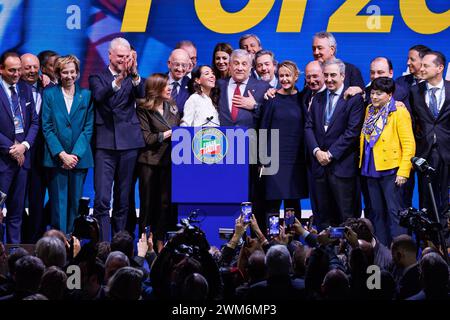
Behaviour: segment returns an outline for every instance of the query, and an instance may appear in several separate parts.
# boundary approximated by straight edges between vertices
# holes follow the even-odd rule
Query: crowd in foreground
[[[75,238],[68,242],[64,234],[57,230],[49,230],[37,243],[32,253],[19,246],[9,248],[8,253],[0,243],[0,270],[8,270],[6,274],[0,274],[0,301],[29,300],[177,300],[201,301],[214,300],[237,301],[340,300],[410,300],[449,299],[449,268],[441,252],[430,242],[418,248],[413,238],[407,235],[400,235],[394,239],[390,249],[383,245],[374,235],[370,219],[348,219],[343,225],[345,229],[343,238],[334,240],[328,228],[319,233],[312,227],[305,227],[296,219],[292,226],[286,228],[282,222],[277,236],[267,239],[260,229],[254,216],[246,225],[240,215],[235,222],[234,232],[229,241],[220,248],[210,247],[202,230],[188,223],[171,238],[159,252],[155,252],[151,234],[143,233],[136,243],[127,231],[116,233],[111,242],[98,242],[98,228],[91,233],[92,238],[81,242]],[[74,265],[79,267],[79,279],[73,279]]]

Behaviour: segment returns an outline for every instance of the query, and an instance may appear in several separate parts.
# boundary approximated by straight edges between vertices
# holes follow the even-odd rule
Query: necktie
[[[172,84],[172,88],[171,95],[172,99],[176,99],[176,98],[178,94],[177,87],[178,89],[179,83],[175,81]]]
[[[232,104],[232,108],[231,117],[233,122],[235,122],[237,118],[239,112],[239,108],[234,104]],[[237,96],[241,96],[241,93],[239,87],[242,84],[238,82],[236,82],[236,87],[234,92],[233,97]]]
[[[436,92],[439,88],[434,87],[430,89],[429,88],[430,93],[429,106],[430,110],[435,118],[437,118],[439,113],[438,107],[437,103]]]
[[[19,105],[19,101],[17,93],[14,87],[15,86],[10,86],[11,96],[12,105],[15,118],[16,117],[21,118],[20,108]]]
[[[325,125],[327,125],[328,127],[331,117],[332,117],[333,107],[333,101],[336,94],[337,93],[331,92],[329,92],[328,95],[328,102],[326,112],[326,118]]]

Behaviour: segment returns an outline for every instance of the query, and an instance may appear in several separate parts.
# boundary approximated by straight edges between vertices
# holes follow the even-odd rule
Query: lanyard
[[[15,117],[15,113],[12,101],[12,99],[11,95],[8,95],[7,90],[12,94],[10,89],[5,87],[3,80],[0,81],[7,97],[10,105],[10,108],[13,118]],[[17,98],[18,96],[18,101],[19,111],[22,118],[23,120],[24,118],[20,102],[20,97],[18,91],[19,90],[16,90]]]

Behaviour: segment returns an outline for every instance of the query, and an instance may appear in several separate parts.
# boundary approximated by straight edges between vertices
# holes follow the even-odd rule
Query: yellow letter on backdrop
[[[273,7],[275,0],[249,0],[248,4],[241,10],[237,12],[228,12],[223,9],[220,0],[195,0],[195,9],[199,19],[205,27],[215,32],[225,34],[231,34],[245,31],[255,26],[264,19]]]
[[[300,32],[302,26],[305,10],[307,4],[307,0],[284,0],[280,11],[280,15],[277,28],[277,32]]]
[[[425,34],[433,34],[438,33],[447,29],[450,25],[450,9],[442,13],[435,13],[429,10],[425,0],[400,0],[400,11],[404,21],[407,26],[414,31],[418,33]]]
[[[149,14],[150,16],[150,9],[152,0],[127,0],[121,30],[121,32],[145,32],[146,30]]]

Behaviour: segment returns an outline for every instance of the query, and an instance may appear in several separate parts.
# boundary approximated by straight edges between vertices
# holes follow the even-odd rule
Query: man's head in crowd
[[[14,281],[15,279],[15,288],[16,292],[36,293],[38,291],[41,279],[45,269],[45,264],[37,257],[28,255],[23,257],[16,261],[15,266]]]
[[[305,70],[305,74],[306,84],[310,90],[314,92],[318,92],[323,86],[325,82],[323,71],[321,64],[319,61],[311,61],[306,65]]]
[[[22,55],[20,59],[21,59],[22,68],[21,75],[22,80],[26,81],[28,84],[32,85],[37,82],[39,78],[39,74],[40,66],[39,59],[35,55],[28,53]]]
[[[342,270],[338,269],[331,269],[326,275],[323,281],[321,288],[323,298],[327,300],[343,300],[347,298],[349,294],[350,288],[349,280],[346,274]]]
[[[192,273],[191,275],[187,276],[183,283],[182,292],[182,298],[191,301],[204,301],[208,298],[209,287],[208,283],[205,277],[199,273]]]
[[[46,296],[50,300],[62,300],[64,297],[64,293],[67,286],[67,276],[65,272],[59,268],[55,266],[51,266],[45,270],[43,275],[42,275],[39,292]]]
[[[435,252],[431,252],[423,257],[420,262],[420,269],[421,279],[427,298],[448,298],[449,272],[449,268],[442,256]]]
[[[396,265],[398,267],[402,268],[406,268],[416,263],[417,252],[417,248],[416,244],[412,238],[408,235],[398,235],[393,241],[391,246],[391,250],[393,261]]]
[[[251,54],[252,61],[254,60],[255,56],[255,55],[258,51],[262,50],[262,46],[259,37],[254,34],[246,34],[242,36],[241,37],[239,41],[239,48],[245,50],[249,53]]]
[[[280,245],[274,245],[268,250],[266,256],[265,260],[267,269],[268,277],[279,276],[287,276],[291,273],[292,269],[292,262],[290,254],[286,246]]]
[[[44,263],[46,267],[55,266],[62,268],[66,265],[66,248],[63,242],[59,239],[55,237],[42,237],[36,244],[36,256],[40,258]]]
[[[119,251],[123,252],[130,260],[134,255],[134,245],[132,236],[126,231],[120,231],[113,236],[111,243],[111,251]]]
[[[249,77],[252,64],[252,57],[246,50],[237,49],[232,52],[230,62],[230,71],[232,79],[237,82],[241,82],[246,81]]]
[[[319,32],[314,35],[313,40],[312,48],[314,60],[324,63],[324,62],[335,58],[337,50],[337,43],[335,38],[332,33],[326,32]]]
[[[50,78],[51,81],[55,82],[56,80],[56,76],[54,70],[54,65],[56,61],[56,59],[60,56],[54,51],[50,50],[46,50],[41,52],[37,56],[39,60],[42,73],[46,75]]]
[[[188,53],[190,61],[189,68],[187,69],[187,73],[189,73],[196,67],[197,63],[197,49],[195,45],[192,41],[188,40],[183,40],[178,43],[177,42],[176,49],[181,49],[185,50]]]
[[[176,49],[171,52],[171,54],[168,60],[168,66],[169,72],[173,79],[177,81],[183,78],[189,70],[190,60],[188,53],[185,50],[181,49]]]
[[[109,279],[108,284],[107,293],[110,299],[115,300],[138,300],[141,295],[141,288],[142,284],[143,272],[135,268],[129,267],[124,267],[119,270]]]
[[[130,43],[126,39],[118,37],[114,39],[110,42],[109,49],[109,55],[110,67],[115,73],[120,73],[126,69],[131,57],[131,50]]]
[[[422,63],[420,70],[421,78],[425,80],[434,85],[437,85],[443,78],[443,74],[445,67],[446,63],[446,59],[444,55],[440,52],[434,51],[430,51],[423,56]]]
[[[326,61],[323,65],[323,72],[325,80],[325,84],[328,90],[332,92],[336,91],[343,86],[344,82],[345,74],[345,64],[339,59],[333,59]]]
[[[276,67],[277,63],[274,56],[273,52],[266,50],[261,50],[256,53],[255,58],[255,65],[256,71],[260,78],[265,81],[270,82],[275,76]]]
[[[4,52],[0,57],[0,73],[4,81],[9,85],[15,85],[20,80],[22,69],[21,61],[19,55],[14,52]]]
[[[107,282],[117,270],[127,266],[131,266],[128,258],[123,252],[119,251],[112,251],[108,256],[106,260],[105,267],[105,275],[104,279],[106,283]]]
[[[425,54],[431,51],[431,49],[426,46],[422,45],[415,45],[409,49],[408,54],[407,65],[410,73],[414,75],[415,77],[420,78],[421,78],[421,73],[420,71],[422,63],[422,60]]]
[[[255,282],[264,280],[266,273],[265,256],[264,252],[260,250],[257,250],[251,254],[248,260],[247,271],[248,277],[250,282],[254,283]]]
[[[370,68],[370,77],[371,81],[372,81],[380,77],[387,77],[392,78],[393,76],[393,67],[392,63],[389,58],[383,57],[377,57],[371,61]]]

